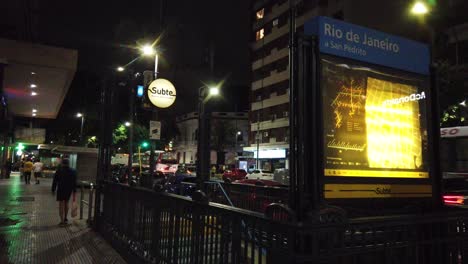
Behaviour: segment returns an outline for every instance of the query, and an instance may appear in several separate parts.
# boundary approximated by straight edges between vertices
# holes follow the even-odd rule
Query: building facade
[[[251,3],[251,70],[250,111],[249,117],[250,123],[249,146],[245,147],[244,151],[259,153],[258,168],[269,169],[288,168],[289,144],[289,31],[290,1],[284,0],[258,0]],[[410,3],[397,3],[393,1],[347,0],[306,0],[297,2],[295,20],[297,33],[303,32],[304,23],[316,16],[326,16],[386,32],[420,40],[425,33],[423,29],[418,28],[417,20],[407,15]]]
[[[249,130],[248,113],[244,112],[212,112],[210,120],[210,136],[211,164],[236,166],[236,157],[242,155],[242,148],[248,144],[248,134]],[[173,149],[177,156],[179,163],[186,164],[195,164],[197,156],[198,113],[193,112],[179,116],[176,119],[179,134],[174,143]]]

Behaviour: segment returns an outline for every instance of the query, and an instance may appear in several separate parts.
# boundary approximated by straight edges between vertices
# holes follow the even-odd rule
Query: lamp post
[[[77,113],[76,116],[77,118],[81,118],[80,134],[79,138],[80,140],[80,144],[84,142],[82,142],[83,140],[83,135],[84,119],[84,115],[81,113]]]
[[[219,87],[208,87],[204,86],[199,88],[198,99],[198,129],[197,152],[197,183],[200,190],[204,190],[204,182],[209,179],[209,168],[210,164],[209,149],[209,134],[208,119],[205,112],[205,105],[210,97],[214,97],[219,95]]]
[[[237,153],[238,144],[238,138],[242,133],[241,131],[237,131],[235,137],[235,152],[237,157],[238,153],[237,155],[238,151]]]
[[[146,56],[150,57],[154,55],[154,80],[156,80],[158,76],[158,65],[159,57],[158,52],[154,49],[152,45],[146,45],[141,48],[141,50],[143,55]],[[150,173],[153,173],[155,170],[155,156],[154,154],[155,144],[154,140],[150,140],[150,158],[149,162],[150,168]],[[153,110],[153,108],[151,108],[152,118],[157,119],[156,114]]]
[[[146,56],[150,56],[154,55],[154,77],[155,81],[157,79],[158,69],[158,64],[159,56],[157,51],[150,45],[146,45],[141,48],[141,50],[143,55]]]

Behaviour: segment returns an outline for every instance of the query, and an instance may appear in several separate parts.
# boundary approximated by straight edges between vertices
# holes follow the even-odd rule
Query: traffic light
[[[141,143],[141,147],[143,148],[147,148],[149,145],[149,143],[145,141]]]
[[[138,85],[137,88],[137,97],[143,97],[144,93],[144,86],[142,85]]]
[[[24,148],[24,147],[23,143],[18,143],[18,145],[14,148],[17,150],[21,150],[21,152]]]

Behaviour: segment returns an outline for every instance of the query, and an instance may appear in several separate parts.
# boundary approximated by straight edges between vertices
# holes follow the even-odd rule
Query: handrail
[[[85,204],[88,208],[88,215],[87,220],[88,224],[92,221],[93,201],[94,196],[95,188],[93,183],[81,181],[80,184],[80,218],[78,219],[82,220],[83,218],[83,209]],[[89,195],[88,200],[84,200],[84,188],[85,186],[89,186],[90,192],[89,190]]]

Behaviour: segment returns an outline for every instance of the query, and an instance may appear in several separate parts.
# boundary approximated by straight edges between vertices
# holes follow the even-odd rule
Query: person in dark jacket
[[[59,203],[59,213],[61,221],[59,225],[63,226],[67,224],[68,220],[67,218],[69,206],[68,205],[69,200],[72,194],[72,192],[75,197],[76,187],[76,171],[69,167],[69,159],[63,159],[60,166],[55,173],[52,185],[52,192],[57,191],[57,200]]]

